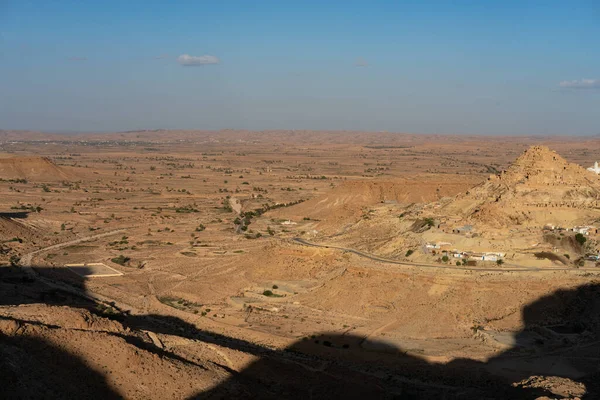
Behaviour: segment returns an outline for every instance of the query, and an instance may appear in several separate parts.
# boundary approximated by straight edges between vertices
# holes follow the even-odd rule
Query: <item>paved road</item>
[[[313,243],[301,238],[296,237],[291,240],[294,242],[303,245],[312,247],[336,249],[355,254],[359,256],[379,262],[416,267],[427,268],[431,268],[468,271],[499,272],[537,272],[560,271],[589,271],[600,272],[598,268],[569,268],[563,267],[557,268],[549,267],[545,268],[518,266],[514,267],[473,267],[463,266],[441,265],[412,262],[406,262],[389,259],[353,249],[337,246]]]

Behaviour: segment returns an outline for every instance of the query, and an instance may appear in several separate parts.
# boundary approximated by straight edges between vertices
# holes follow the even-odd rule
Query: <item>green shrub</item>
[[[124,266],[129,263],[130,259],[131,261],[130,257],[127,257],[123,255],[118,255],[120,256],[111,259],[112,262],[120,265]]]
[[[11,266],[18,266],[21,258],[16,255],[12,255],[9,260]]]
[[[408,257],[414,253],[415,252],[411,249],[410,249],[406,252],[405,257]]]

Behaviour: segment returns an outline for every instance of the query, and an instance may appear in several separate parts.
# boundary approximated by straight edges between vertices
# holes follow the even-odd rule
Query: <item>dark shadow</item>
[[[8,317],[0,317],[1,328],[0,335],[0,399],[34,399],[38,398],[59,399],[121,399],[120,395],[109,386],[103,374],[90,368],[83,359],[46,340],[26,334],[19,334],[20,330],[40,328],[60,329],[56,326],[42,324],[36,321],[23,321]],[[18,267],[0,266],[0,306],[43,303],[53,305],[70,305],[76,307],[93,308],[93,303],[72,294],[49,288],[38,280],[30,278]]]
[[[524,328],[516,334],[514,346],[486,362],[479,362],[468,359],[458,359],[446,364],[429,363],[421,358],[405,354],[399,349],[384,343],[370,343],[377,351],[365,351],[363,339],[349,335],[325,335],[298,342],[281,352],[267,353],[260,359],[222,384],[209,391],[197,394],[196,399],[255,398],[309,398],[316,399],[337,398],[478,399],[532,399],[542,396],[557,397],[544,387],[536,387],[537,378],[527,381],[531,376],[550,377],[565,377],[584,384],[587,391],[583,399],[600,399],[600,284],[588,284],[572,290],[560,290],[526,305],[523,310]],[[525,381],[520,386],[511,383]]]
[[[27,218],[30,212],[28,211],[12,211],[10,212],[0,212],[0,218],[5,218],[7,219],[12,218],[19,219],[23,219]]]
[[[65,290],[50,287],[39,280],[29,277],[21,268],[13,266],[0,266],[0,305],[13,305],[42,303],[52,305],[67,305],[79,308],[95,309],[96,304],[89,300]],[[78,288],[84,288],[84,282],[82,278],[71,272],[67,271],[72,278],[69,283]]]
[[[203,330],[177,317],[160,315],[131,315],[121,312],[107,313],[93,301],[66,291],[49,288],[37,279],[30,279],[17,267],[0,267],[0,305],[14,305],[32,303],[61,304],[85,308],[100,315],[118,320],[126,327],[136,331],[145,330],[196,340],[252,354],[259,359],[240,372],[226,366],[214,364],[230,373],[231,377],[213,389],[197,394],[194,399],[294,398],[311,399],[339,398],[532,399],[544,395],[556,397],[533,382],[515,386],[511,384],[536,376],[566,377],[586,385],[585,399],[600,398],[599,382],[600,338],[600,284],[589,284],[570,290],[560,290],[526,305],[523,309],[524,328],[516,334],[514,345],[486,362],[458,359],[446,364],[432,363],[386,343],[365,342],[365,338],[348,334],[326,334],[301,340],[282,350]],[[52,386],[54,363],[62,359],[62,371],[72,370],[87,390],[95,390],[98,395],[91,398],[117,398],[117,394],[111,391],[102,375],[86,366],[84,361],[40,339],[33,339],[25,335],[0,336],[1,398],[27,397],[29,381],[38,380],[56,389],[51,398],[72,398],[71,386]],[[161,356],[189,363],[194,363],[133,336],[122,335],[128,343]],[[68,270],[59,269],[44,275],[76,287],[85,287],[85,279]],[[27,321],[8,321],[4,318],[0,323],[27,324]],[[492,335],[492,332],[481,331],[481,335]]]
[[[583,399],[600,399],[600,284],[594,282],[571,289],[558,290],[525,306],[522,312],[525,327],[515,336],[516,346],[487,362],[488,369],[519,380],[527,379],[534,372],[539,375],[567,377],[585,384],[587,392]]]
[[[267,399],[394,399],[532,399],[544,394],[544,390],[515,388],[503,379],[493,375],[486,370],[484,364],[468,360],[459,360],[446,365],[431,364],[420,358],[403,353],[397,348],[384,349],[384,343],[372,343],[381,346],[377,352],[365,350],[359,345],[363,338],[351,335],[321,335],[309,340],[300,341],[281,352],[268,353],[242,371],[234,373],[229,380],[211,390],[197,394],[193,399],[252,399],[256,398]]]
[[[39,398],[54,399],[118,399],[122,398],[108,384],[103,374],[93,370],[87,365],[85,361],[45,340],[24,335],[18,335],[10,336],[0,333],[0,399],[35,399]],[[20,325],[12,320],[16,329]]]

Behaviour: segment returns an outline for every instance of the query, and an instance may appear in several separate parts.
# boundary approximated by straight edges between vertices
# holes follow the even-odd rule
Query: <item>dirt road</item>
[[[51,287],[65,291],[91,300],[109,304],[115,304],[116,307],[122,310],[124,309],[133,312],[138,311],[127,305],[117,305],[114,300],[101,295],[84,290],[81,290],[65,283],[48,279],[39,275],[32,267],[32,261],[34,256],[50,250],[54,250],[65,247],[113,235],[124,232],[125,228],[104,233],[85,237],[47,247],[28,253],[21,258],[20,266],[30,278],[36,279]]]

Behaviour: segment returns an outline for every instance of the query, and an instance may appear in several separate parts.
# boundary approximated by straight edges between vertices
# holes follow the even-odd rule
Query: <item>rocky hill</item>
[[[584,211],[592,211],[598,207],[600,199],[600,180],[597,175],[576,164],[570,163],[555,152],[544,146],[533,146],[524,152],[507,170],[489,178],[484,182],[474,187],[443,208],[443,212],[449,215],[456,215],[476,222],[499,227],[523,224],[529,222],[533,223],[552,222],[576,222],[583,217]]]

